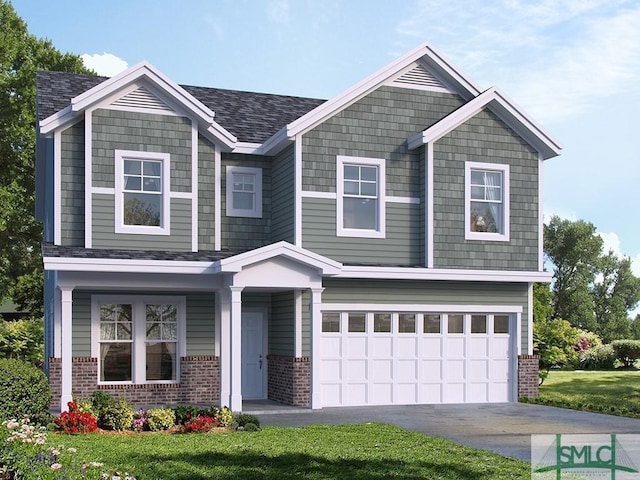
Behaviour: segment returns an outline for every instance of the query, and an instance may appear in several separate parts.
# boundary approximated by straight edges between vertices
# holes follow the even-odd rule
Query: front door
[[[242,313],[242,343],[241,347],[242,357],[242,397],[246,399],[261,399],[265,398],[265,375],[266,361],[264,349],[264,313],[257,311],[248,311]]]

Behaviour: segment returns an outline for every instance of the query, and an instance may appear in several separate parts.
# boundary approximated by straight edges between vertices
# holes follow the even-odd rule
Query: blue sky
[[[333,97],[426,40],[483,89],[496,84],[564,146],[563,155],[545,162],[544,199],[545,214],[592,221],[604,238],[606,247],[633,258],[635,274],[640,276],[640,216],[634,209],[640,207],[640,148],[636,145],[640,132],[640,6],[639,0],[414,0],[392,1],[370,0],[180,0],[121,0],[96,2],[84,0],[13,0],[13,6],[35,36],[49,38],[58,49],[84,55],[93,68],[108,75],[146,59],[177,83],[323,98]]]

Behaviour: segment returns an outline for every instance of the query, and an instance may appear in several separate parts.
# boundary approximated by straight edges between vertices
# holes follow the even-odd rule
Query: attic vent
[[[412,69],[395,79],[392,83],[397,86],[404,86],[410,88],[446,90],[447,91],[451,90],[441,82],[425,67],[421,64],[416,64]]]
[[[139,88],[120,98],[111,104],[114,106],[129,108],[140,108],[163,111],[173,111],[165,103],[144,87],[139,87]]]

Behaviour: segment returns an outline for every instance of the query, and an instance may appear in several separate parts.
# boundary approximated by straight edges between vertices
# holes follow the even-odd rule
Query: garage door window
[[[509,315],[494,315],[494,334],[509,334]]]
[[[391,333],[391,314],[387,313],[374,313],[374,333]]]
[[[471,334],[487,334],[487,319],[486,315],[471,315]]]
[[[399,316],[398,329],[399,333],[415,333],[415,314],[411,313],[407,314],[401,313]]]
[[[331,313],[324,313],[322,317],[322,333],[340,333],[340,314],[333,312]]]
[[[441,334],[441,316],[438,314],[424,314],[424,319],[423,323],[424,333],[427,334]]]
[[[362,333],[366,332],[366,314],[362,313],[348,313],[348,333]]]
[[[448,315],[448,328],[447,332],[450,334],[460,334],[464,333],[464,316],[460,314],[456,314],[454,315]]]

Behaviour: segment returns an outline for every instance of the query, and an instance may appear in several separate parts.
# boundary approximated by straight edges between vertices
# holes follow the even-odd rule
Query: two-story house
[[[497,87],[483,91],[428,44],[423,44],[329,101],[178,85],[146,62],[108,78],[49,72],[38,74],[37,214],[44,224],[44,246],[47,366],[56,408],[77,395],[85,398],[97,389],[128,398],[136,404],[221,404],[241,411],[243,399],[264,399],[313,408],[332,406],[516,401],[519,395],[536,395],[538,361],[532,354],[532,282],[551,280],[543,270],[541,193],[543,160],[559,155],[560,146]]]

